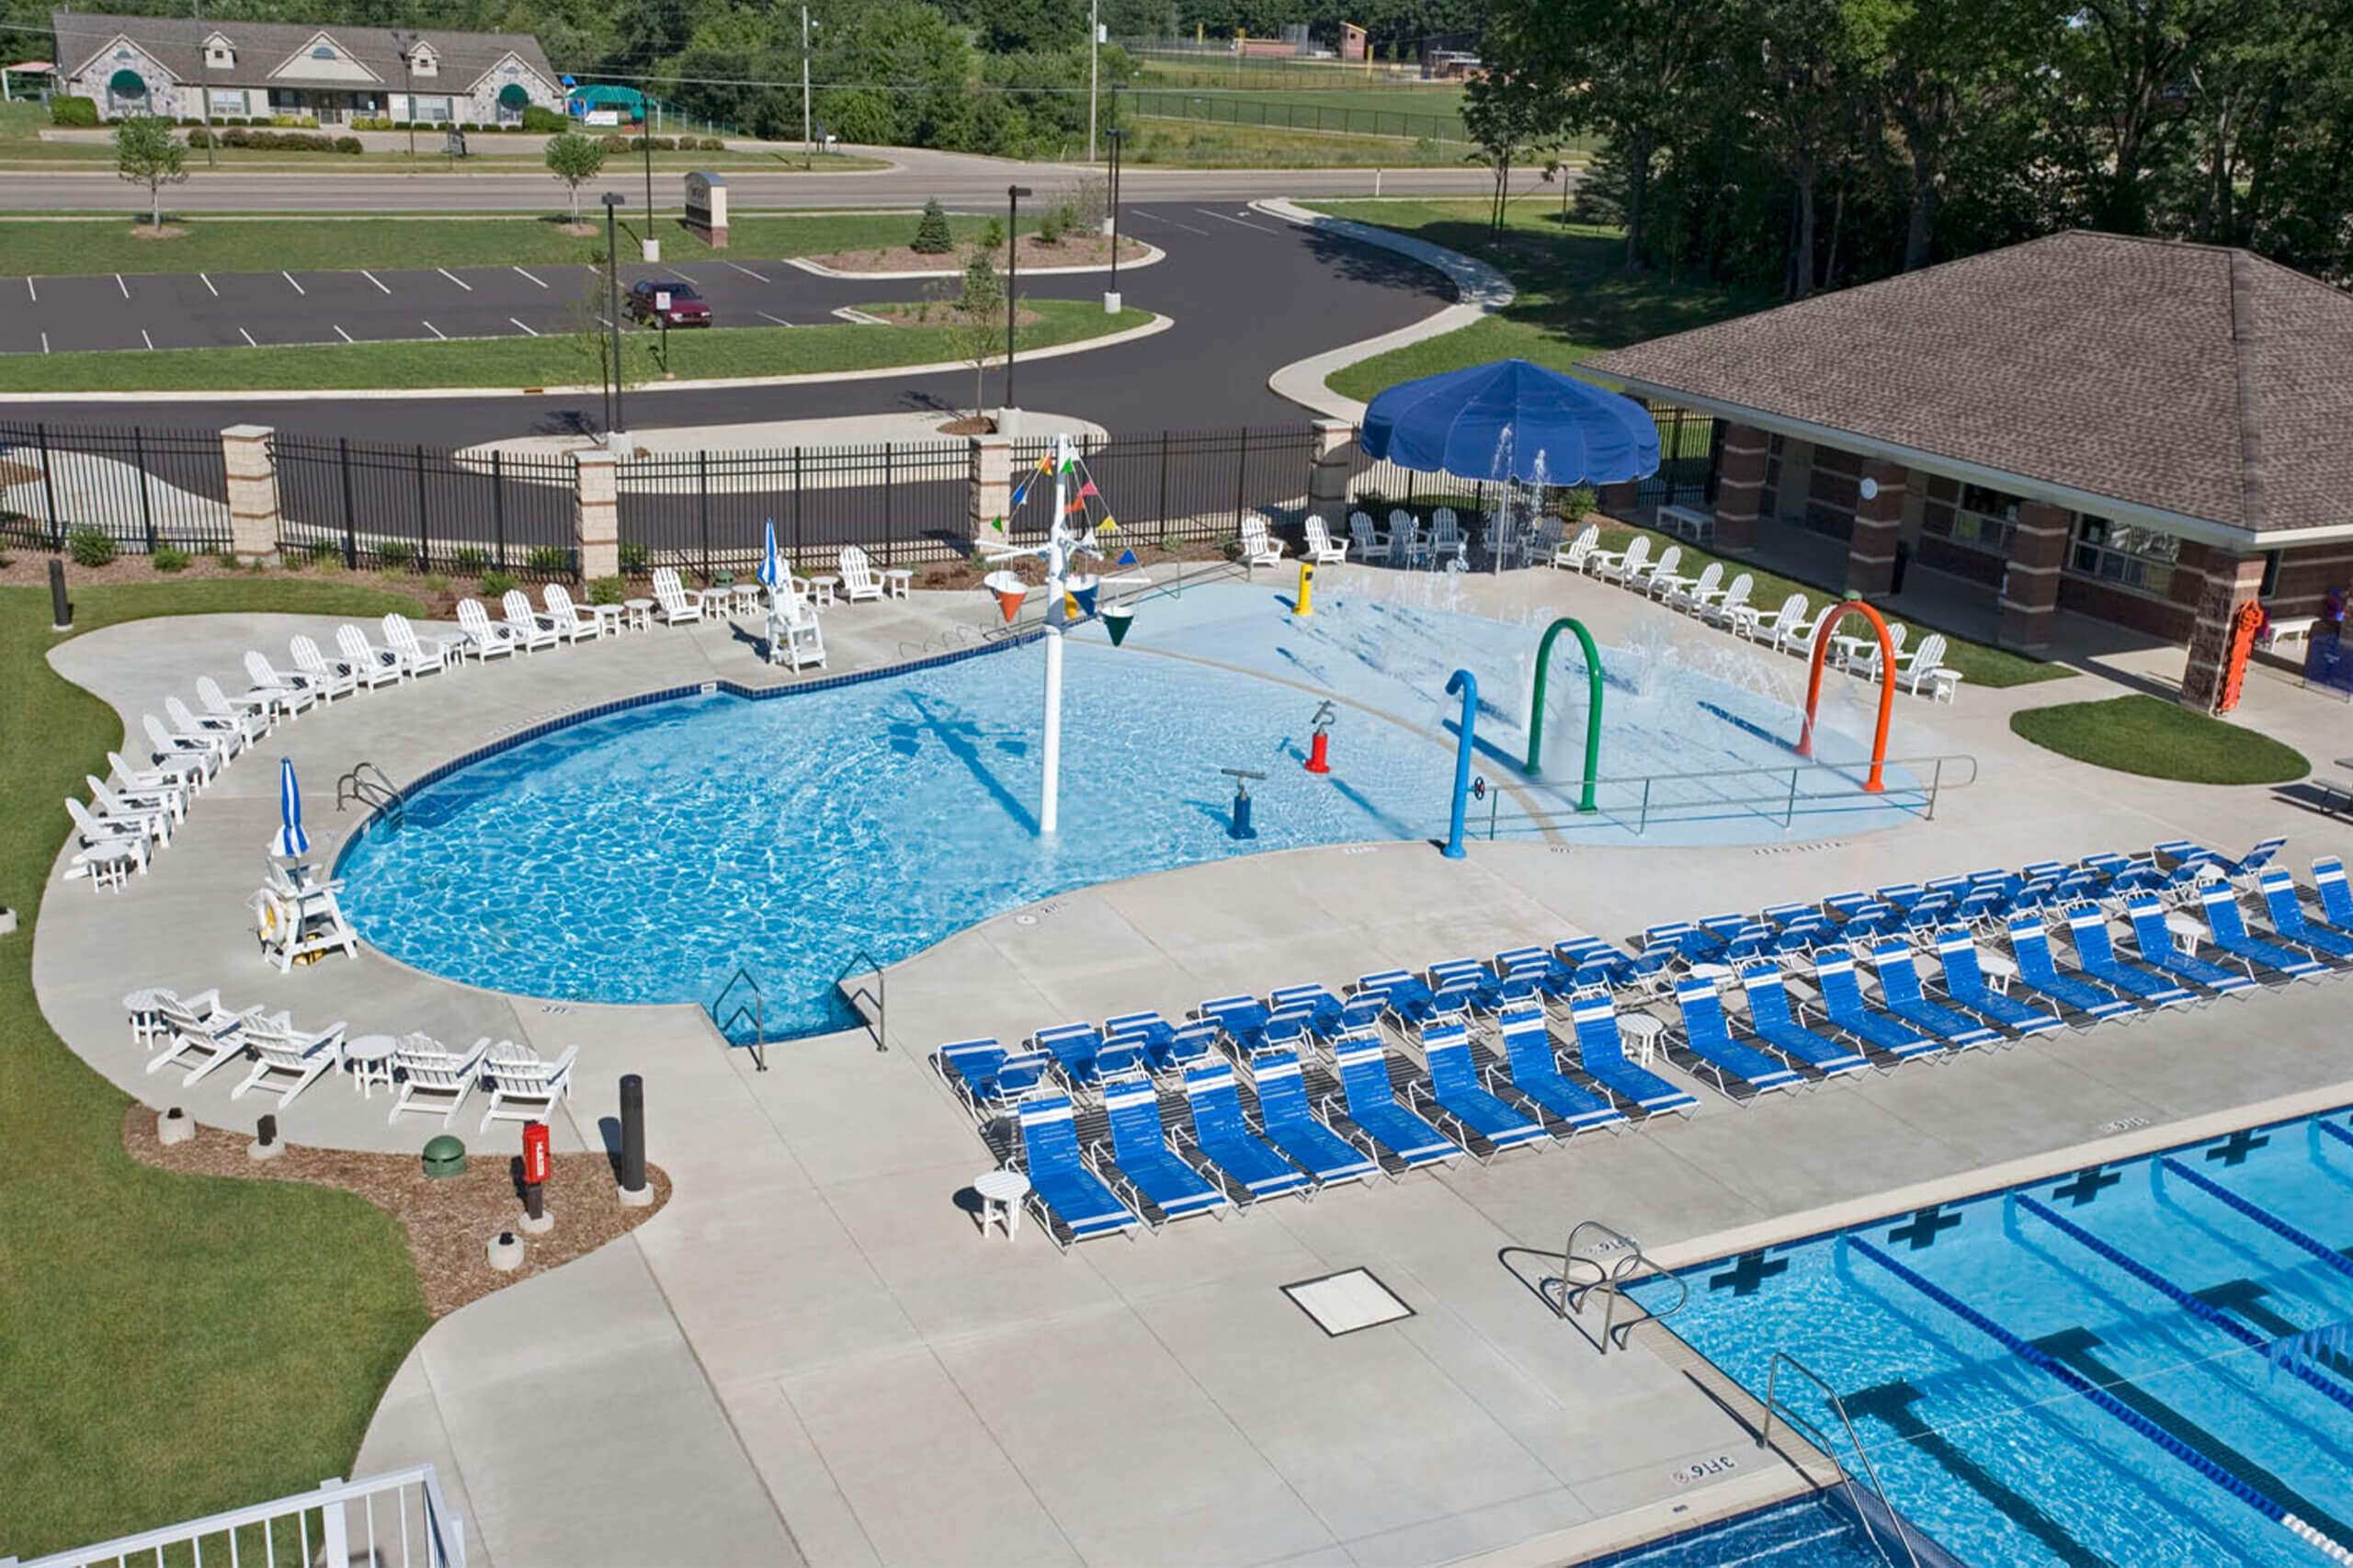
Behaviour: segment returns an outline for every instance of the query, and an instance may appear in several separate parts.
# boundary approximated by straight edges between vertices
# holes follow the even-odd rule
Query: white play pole
[[[1050,836],[1058,831],[1058,813],[1063,650],[1062,625],[1066,590],[1067,544],[1063,518],[1066,503],[1065,469],[1068,459],[1067,437],[1058,437],[1054,455],[1054,509],[1050,528],[1047,555],[1049,597],[1045,625],[1046,653],[1043,733],[1043,772],[1039,824],[1040,834]]]

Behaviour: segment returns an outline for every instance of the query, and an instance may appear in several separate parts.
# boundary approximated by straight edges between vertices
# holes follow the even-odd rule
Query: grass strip
[[[0,392],[108,392],[521,388],[596,383],[599,362],[591,334],[573,333],[528,337],[101,352],[0,357]],[[841,324],[676,331],[667,335],[671,373],[677,381],[847,371],[960,360],[949,327]],[[1031,350],[1107,335],[1149,324],[1153,313],[1134,308],[1108,315],[1097,301],[1033,300],[1023,305],[1040,318],[1017,332],[1019,348]],[[644,332],[631,333],[631,351],[644,351]]]
[[[51,670],[49,597],[36,587],[0,590],[0,904],[19,910],[24,927],[0,941],[0,1142],[11,1153],[0,1192],[0,1322],[6,1325],[0,1376],[0,1549],[28,1557],[292,1492],[348,1471],[378,1396],[427,1323],[422,1294],[397,1221],[357,1196],[308,1186],[179,1176],[134,1164],[120,1142],[127,1096],[83,1063],[48,1028],[32,995],[29,956],[46,878],[67,823],[59,802],[120,743],[122,725],[112,709]],[[409,597],[354,585],[259,580],[83,587],[74,593],[77,633],[152,615],[270,610],[359,616],[418,608]],[[94,897],[77,881],[58,896]]]
[[[2048,750],[2097,767],[2160,779],[2204,784],[2256,785],[2283,783],[2302,778],[2311,770],[2308,760],[2294,749],[2268,736],[2146,694],[2021,710],[2011,716],[2010,728],[2015,733]]]

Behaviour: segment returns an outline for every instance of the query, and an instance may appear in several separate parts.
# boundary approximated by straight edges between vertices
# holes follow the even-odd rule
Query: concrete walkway
[[[976,1235],[968,1186],[993,1158],[926,1058],[943,1039],[1022,1036],[1040,1025],[1436,960],[1921,876],[2189,835],[2237,849],[2271,830],[2290,835],[2290,863],[2353,848],[2353,833],[2275,791],[2176,787],[2068,764],[2007,735],[2011,709],[2119,690],[2098,676],[1964,697],[1955,708],[1899,697],[1896,750],[1973,753],[1983,775],[1923,822],[1871,835],[1729,848],[1597,848],[1480,842],[1458,863],[1416,844],[1338,846],[1232,860],[1068,893],[956,935],[891,971],[886,1049],[855,1034],[775,1047],[763,1074],[688,1008],[548,1007],[450,985],[370,953],[280,978],[252,961],[240,906],[275,808],[267,757],[286,749],[316,791],[359,756],[434,761],[547,712],[682,681],[758,673],[742,642],[720,628],[623,638],[356,699],[283,730],[205,798],[156,870],[122,897],[52,889],[34,956],[41,1004],[68,1042],[131,1090],[238,1126],[249,1113],[210,1084],[166,1093],[120,1026],[121,953],[142,954],[142,979],[293,1006],[298,1017],[582,1045],[583,1084],[558,1141],[594,1146],[619,1072],[647,1077],[651,1151],[677,1184],[665,1212],[595,1257],[484,1299],[434,1326],[393,1380],[356,1471],[431,1459],[494,1562],[1440,1562],[1493,1551],[1565,1559],[1623,1534],[1626,1516],[1690,1521],[1789,1484],[1677,1365],[1644,1349],[1602,1358],[1528,1290],[1574,1221],[1600,1216],[1657,1249],[1873,1213],[1918,1182],[1979,1186],[1994,1164],[2057,1168],[2095,1140],[2165,1141],[2181,1122],[2351,1097],[2341,1046],[2346,983],[2336,980],[1735,1108],[1708,1088],[1690,1121],[1604,1136],[1057,1254],[1030,1225],[1014,1244]],[[131,714],[302,623],[273,618],[219,618],[117,627],[60,646],[57,665]],[[1696,653],[1720,636],[1612,587],[1538,571],[1461,583],[1470,608],[1575,613],[1609,643],[1670,631]],[[972,594],[828,612],[835,670],[891,659],[990,613]],[[1357,1266],[1370,1269],[1416,1316],[1330,1339],[1279,1288]],[[411,1149],[430,1125],[386,1135],[380,1110],[322,1083],[285,1115],[290,1138]],[[2342,725],[2342,706],[2263,676],[2249,707],[2286,734]],[[1382,574],[1339,569],[1318,589],[1369,594]],[[1740,1468],[1699,1483],[1677,1472],[1723,1454]]]

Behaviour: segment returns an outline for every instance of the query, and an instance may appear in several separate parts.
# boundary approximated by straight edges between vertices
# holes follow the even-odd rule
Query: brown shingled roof
[[[1678,393],[2249,531],[2353,523],[2353,296],[2240,250],[2074,231],[1602,354],[1582,367],[1672,400]]]

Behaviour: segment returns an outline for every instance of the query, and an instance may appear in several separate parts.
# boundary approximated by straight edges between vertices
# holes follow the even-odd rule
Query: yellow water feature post
[[[1298,617],[1309,617],[1313,615],[1312,591],[1315,567],[1312,561],[1302,559],[1299,563],[1299,581],[1293,614]]]
[[[1532,777],[1539,773],[1550,651],[1563,630],[1574,632],[1585,651],[1588,671],[1589,694],[1580,812],[1595,812],[1598,753],[1604,701],[1604,674],[1595,641],[1581,622],[1574,618],[1561,618],[1547,629],[1539,645],[1524,773]]]

